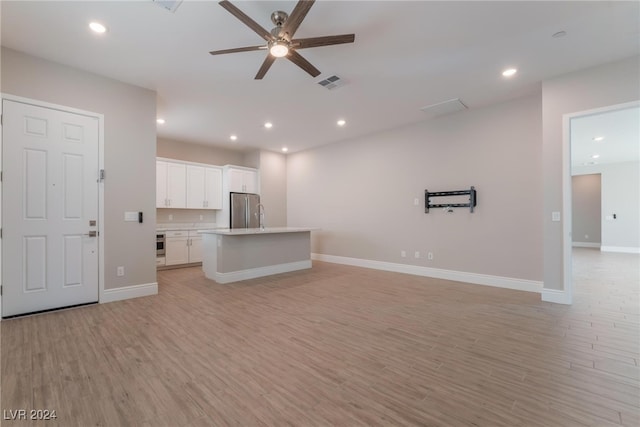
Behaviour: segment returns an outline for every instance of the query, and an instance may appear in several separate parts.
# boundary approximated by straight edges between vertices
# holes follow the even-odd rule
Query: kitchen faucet
[[[259,203],[257,206],[259,214],[259,226],[262,231],[266,230],[265,229],[265,208],[263,204]]]

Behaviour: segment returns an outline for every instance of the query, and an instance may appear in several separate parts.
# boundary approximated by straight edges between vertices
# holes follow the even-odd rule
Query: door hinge
[[[99,174],[99,180],[102,181],[105,179],[105,171],[104,169],[100,169]]]
[[[2,296],[3,287],[4,286],[0,285],[0,296]]]

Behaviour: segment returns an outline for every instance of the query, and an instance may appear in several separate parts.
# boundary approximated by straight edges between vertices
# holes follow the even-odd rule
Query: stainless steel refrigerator
[[[258,194],[246,193],[242,193],[230,192],[230,228],[259,228],[259,211],[260,197]]]

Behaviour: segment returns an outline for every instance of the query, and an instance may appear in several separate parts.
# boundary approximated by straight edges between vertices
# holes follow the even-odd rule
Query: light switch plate
[[[124,215],[124,221],[131,222],[137,222],[138,220],[138,212],[125,212]]]

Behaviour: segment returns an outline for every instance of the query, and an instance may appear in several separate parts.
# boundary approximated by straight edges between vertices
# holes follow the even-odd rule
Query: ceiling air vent
[[[326,79],[319,81],[318,84],[327,89],[330,90],[343,86],[345,83],[341,78],[335,75],[331,76]]]
[[[420,110],[427,114],[428,118],[433,118],[465,110],[468,108],[465,104],[463,104],[459,98],[453,99],[430,105],[420,108]]]
[[[184,0],[152,0],[155,4],[171,12],[175,12],[182,2]]]

